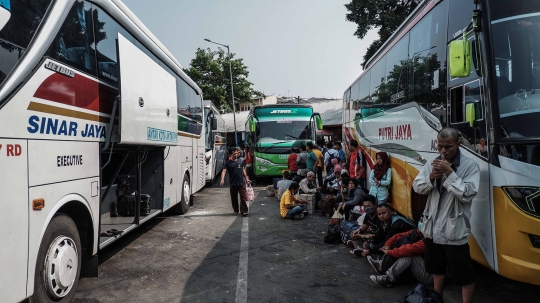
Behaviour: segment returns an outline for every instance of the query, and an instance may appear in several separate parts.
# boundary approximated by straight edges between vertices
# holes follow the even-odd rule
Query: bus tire
[[[188,212],[190,205],[190,186],[189,177],[185,174],[181,185],[182,189],[181,197],[181,201],[172,207],[172,210],[173,214],[178,215],[182,215]]]
[[[38,253],[35,270],[33,302],[71,302],[75,294],[80,275],[82,256],[80,238],[77,228],[73,220],[67,215],[61,214],[53,217],[44,234]]]

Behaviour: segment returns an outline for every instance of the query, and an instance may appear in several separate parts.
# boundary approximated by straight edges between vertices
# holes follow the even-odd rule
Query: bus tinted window
[[[415,101],[429,109],[439,106],[445,103],[444,94],[446,72],[443,70],[446,57],[446,32],[445,28],[446,20],[446,2],[441,3],[430,12],[413,28],[410,34],[410,40],[409,51],[411,63],[412,82],[411,89],[411,101]]]
[[[384,101],[385,97],[384,96],[386,92],[384,87],[385,81],[385,77],[386,71],[385,73],[386,63],[386,55],[375,64],[371,70],[370,85],[370,95],[369,102],[380,102]]]
[[[408,50],[409,34],[406,34],[400,41],[396,43],[392,49],[390,49],[386,56],[386,80],[385,87],[386,93],[384,97],[380,102],[389,103],[403,103],[407,102],[405,98],[406,94],[403,91],[407,89],[408,69]]]
[[[25,52],[29,45],[32,38],[36,32],[52,0],[11,0],[10,13],[11,15],[9,20],[6,24],[0,31],[0,84],[4,83],[3,82]]]
[[[88,73],[94,75],[96,70],[95,65],[96,61],[95,56],[93,32],[92,19],[92,9],[89,3],[82,1],[76,1],[65,20],[58,34],[51,45],[47,53],[51,57],[64,63]]]
[[[118,81],[117,58],[117,45],[118,33],[119,33],[133,43],[135,42],[131,35],[111,17],[101,9],[94,6],[94,28],[96,36],[97,59],[98,77],[103,80],[112,84],[117,85]],[[137,45],[140,49],[144,49],[139,45]]]

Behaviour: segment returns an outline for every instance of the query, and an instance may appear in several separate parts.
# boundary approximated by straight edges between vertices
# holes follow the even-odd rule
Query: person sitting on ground
[[[348,188],[347,195],[343,195],[343,202],[339,209],[340,213],[343,215],[345,220],[349,220],[349,216],[350,212],[355,206],[360,204],[363,201],[365,194],[362,188],[358,184],[358,180],[351,178],[348,182]]]
[[[285,192],[282,196],[280,202],[280,213],[282,218],[289,219],[303,219],[306,208],[307,201],[297,199],[295,196],[299,189],[299,183],[293,182]]]
[[[388,260],[396,258],[395,263],[384,272],[382,266],[383,260],[376,260],[367,255],[367,259],[379,275],[371,275],[369,279],[383,286],[391,286],[403,272],[410,268],[413,275],[419,282],[428,285],[433,285],[433,276],[425,271],[423,255],[425,250],[425,246],[423,240],[423,234],[417,229],[413,229],[409,231],[401,233],[395,235],[385,242],[384,246],[380,250],[386,255],[390,257]]]
[[[376,155],[376,163],[371,171],[369,179],[370,187],[369,193],[377,198],[377,203],[384,203],[388,201],[389,190],[391,182],[392,170],[390,167],[388,156],[386,152],[377,152]]]
[[[281,198],[284,193],[289,187],[292,182],[293,182],[290,178],[290,174],[288,171],[284,171],[282,174],[282,180],[278,181],[277,183],[279,199],[281,199]]]
[[[315,181],[315,173],[311,171],[307,173],[307,178],[302,179],[299,184],[300,188],[300,194],[317,194],[320,190],[321,188],[316,186]]]
[[[371,195],[366,195],[363,200],[363,209],[365,214],[362,224],[359,229],[355,230],[351,235],[352,243],[353,248],[360,250],[358,252],[352,251],[356,254],[361,254],[365,250],[369,250],[370,238],[376,234],[377,234],[380,223],[380,221],[377,215],[376,205],[376,198]],[[350,246],[352,244],[346,243]]]
[[[387,203],[382,203],[377,206],[377,214],[380,221],[378,227],[378,229],[369,246],[369,251],[365,251],[360,254],[364,257],[370,253],[376,255],[381,254],[380,248],[382,248],[387,240],[396,234],[408,231],[414,228],[413,222],[397,214],[397,212]],[[354,254],[358,254],[358,252]]]
[[[323,185],[322,192],[326,194],[336,194],[333,187],[332,186],[335,182],[339,181],[341,172],[341,167],[337,166],[333,173],[325,178]]]

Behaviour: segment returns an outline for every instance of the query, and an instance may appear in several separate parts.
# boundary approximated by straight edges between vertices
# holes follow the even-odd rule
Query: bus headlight
[[[273,165],[275,164],[270,161],[259,157],[255,157],[256,160],[260,163],[266,165]]]
[[[540,187],[510,186],[505,186],[507,187],[502,187],[505,192],[511,199],[514,203],[519,208],[524,212],[528,214],[536,217],[540,217]]]

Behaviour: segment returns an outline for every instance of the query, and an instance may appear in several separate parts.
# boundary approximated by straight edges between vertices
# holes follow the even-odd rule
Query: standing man
[[[308,155],[306,151],[307,149],[306,145],[302,144],[300,147],[300,153],[297,155],[296,164],[298,168],[297,173],[297,175],[303,178],[307,176],[308,169],[307,168],[307,155]]]
[[[321,151],[319,151],[315,145],[311,142],[307,142],[306,144],[308,155],[307,160],[307,167],[308,171],[312,171],[317,174],[317,178],[318,186],[322,186],[323,184],[322,176],[323,164],[324,159]]]
[[[298,166],[296,163],[298,155],[296,152],[297,152],[297,149],[293,147],[291,149],[291,153],[288,157],[287,164],[290,174],[291,179],[293,179],[297,175],[299,167]]]
[[[413,182],[413,189],[420,194],[428,194],[428,198],[421,221],[420,230],[424,235],[426,272],[433,274],[434,290],[442,296],[448,266],[457,284],[462,286],[462,303],[468,303],[472,302],[474,291],[474,271],[471,260],[468,242],[470,237],[470,229],[471,203],[478,190],[480,179],[480,170],[476,162],[460,153],[459,148],[460,144],[457,131],[451,128],[444,128],[437,135],[437,148],[440,156],[425,165]]]
[[[342,143],[338,141],[338,142],[335,143],[335,147],[338,151],[339,152],[340,164],[345,163],[346,161],[346,157],[342,147]]]
[[[339,160],[340,158],[339,151],[337,150],[332,142],[328,142],[327,145],[327,150],[325,154],[324,155],[324,164],[326,171],[327,176],[328,176],[334,173],[333,172],[334,164],[331,163],[331,160],[335,158]]]
[[[356,140],[352,140],[351,139],[349,149],[350,147],[351,153],[347,167],[349,171],[350,178],[354,178],[358,181],[359,185],[365,188],[366,186],[365,182],[366,178],[366,170],[363,164],[364,162],[363,156],[361,152],[358,147],[358,143]]]
[[[239,210],[242,216],[248,216],[248,207],[246,201],[246,181],[249,185],[251,183],[243,166],[243,161],[239,159],[240,151],[238,148],[229,148],[229,160],[225,162],[221,177],[220,186],[223,186],[225,177],[228,172],[230,189],[230,194],[234,215],[238,214]],[[238,203],[238,194],[240,194],[240,209]]]

